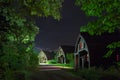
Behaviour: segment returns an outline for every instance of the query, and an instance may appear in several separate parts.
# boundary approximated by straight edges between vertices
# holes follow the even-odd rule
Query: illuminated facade
[[[42,63],[46,63],[50,60],[53,60],[55,56],[53,52],[51,51],[44,50],[40,50],[39,55],[38,53],[39,64]]]
[[[56,56],[58,64],[59,63],[65,64],[69,62],[67,56],[67,54],[74,54],[74,48],[75,47],[71,46],[62,45],[62,47],[61,45],[57,51],[57,55]]]
[[[40,50],[40,53],[38,55],[39,64],[42,63],[46,63],[47,61],[47,57],[44,51],[42,50]]]
[[[110,33],[105,33],[101,35],[95,36],[97,35],[94,35],[92,36],[87,33],[83,32],[84,33],[80,33],[77,38],[75,46],[74,59],[75,66],[76,70],[78,68],[85,68],[85,67],[89,68],[91,66],[100,67],[107,68],[112,65],[115,65],[115,62],[120,62],[120,48],[116,48],[113,52],[110,57],[106,58],[104,56],[108,51],[109,49],[106,48],[108,44],[109,45],[111,43],[117,41],[115,42],[120,41],[120,33],[118,32],[113,33],[109,34]]]
[[[74,58],[75,64],[75,68],[82,68],[86,67],[89,68],[90,66],[90,57],[88,48],[87,44],[85,40],[81,34],[79,34],[79,35],[76,42],[75,49]]]

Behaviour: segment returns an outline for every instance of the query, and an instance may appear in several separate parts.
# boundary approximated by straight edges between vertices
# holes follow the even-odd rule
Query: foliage
[[[46,17],[51,16],[55,19],[60,19],[60,12],[59,12],[62,5],[63,0],[0,0],[0,74],[2,74],[2,78],[0,75],[1,80],[18,80],[20,76],[14,76],[18,74],[21,75],[23,75],[23,79],[20,80],[24,80],[27,73],[30,69],[36,67],[36,66],[38,63],[37,56],[33,51],[34,43],[34,39],[39,30],[34,21],[33,22],[33,17],[35,16]]]
[[[96,72],[95,68],[90,68],[92,69],[87,70],[89,69],[85,69],[81,71],[80,70],[80,75],[81,77],[86,79],[89,80],[97,80],[102,76],[98,74],[100,73],[95,74],[97,73]],[[98,70],[101,71],[103,70]]]
[[[80,6],[83,11],[85,11],[85,13],[89,16],[95,16],[95,20],[91,22],[90,22],[85,26],[81,27],[81,32],[87,32],[92,35],[101,35],[101,34],[106,32],[111,33],[115,32],[116,30],[119,31],[120,31],[120,22],[119,24],[120,20],[120,1],[118,0],[76,0],[76,5]],[[106,47],[110,49],[108,52],[109,53],[105,56],[110,56],[114,49],[116,48],[120,48],[120,42],[118,41],[119,42],[114,42]],[[115,48],[110,48],[113,47]]]
[[[104,0],[99,0],[95,1],[97,0],[86,1],[80,0],[76,0],[76,4],[79,5],[81,5],[81,9],[89,16],[96,16],[97,18],[98,19],[93,22],[90,22],[86,27],[86,29],[89,33],[94,34],[98,34],[98,35],[105,32],[110,32],[110,33],[115,31],[116,28],[120,29],[120,22],[119,24],[120,19],[119,14],[120,16],[120,9],[119,11],[120,7],[119,9],[120,5],[119,6],[120,2],[120,1],[116,0],[108,0],[102,1]]]
[[[67,62],[71,68],[72,66],[73,68],[74,63],[74,59],[73,54],[69,54],[69,53],[65,56],[67,57],[66,60],[67,58]]]
[[[116,48],[120,48],[120,41],[116,42],[114,42],[108,45],[107,48],[111,49],[107,52],[107,54],[103,56],[106,57],[110,57],[113,52],[114,52]]]
[[[36,15],[42,17],[42,16],[45,17],[51,16],[54,17],[54,18],[59,20],[61,16],[60,15],[60,11],[59,13],[61,6],[62,8],[62,4],[63,0],[16,0],[18,1],[14,0],[1,0],[0,3],[0,4],[4,4],[7,8],[8,5],[10,9],[15,9],[15,11],[16,11],[20,14],[25,16],[30,15]]]
[[[119,80],[120,79],[119,75],[120,76],[119,72],[114,68],[113,67],[106,70],[101,69],[103,68],[98,68],[92,67],[88,69],[87,68],[81,69],[75,72],[72,71],[72,73],[78,76],[79,76],[84,80],[84,79],[87,80]]]
[[[53,60],[48,60],[48,62],[46,63],[51,64],[57,64],[57,62],[54,58]]]

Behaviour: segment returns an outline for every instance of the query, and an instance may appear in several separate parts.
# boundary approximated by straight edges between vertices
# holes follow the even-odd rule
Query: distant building
[[[115,50],[113,54],[112,53],[111,57],[107,58],[102,57],[107,53],[108,49],[106,48],[108,44],[109,44],[115,41],[120,41],[120,33],[118,32],[117,32],[110,34],[106,33],[100,36],[91,36],[87,33],[80,33],[77,39],[75,47],[74,60],[75,58],[75,68],[81,68],[93,66],[101,66],[105,68],[106,68],[114,64],[114,62],[119,61],[120,61],[120,48]]]
[[[46,63],[48,59],[46,53],[42,50],[41,49],[38,55],[39,64],[42,63]]]
[[[74,48],[75,47],[71,46],[62,45],[62,47],[61,45],[57,51],[57,55],[56,56],[58,63],[62,63],[65,64],[69,62],[68,57],[67,59],[67,54],[72,54],[74,57]]]
[[[48,60],[50,60],[54,59],[55,53],[54,55],[52,51],[50,51],[40,50],[39,54],[38,55],[39,63],[47,63]]]
[[[53,60],[55,56],[54,52],[53,51],[45,50],[44,51],[47,57],[47,60]]]

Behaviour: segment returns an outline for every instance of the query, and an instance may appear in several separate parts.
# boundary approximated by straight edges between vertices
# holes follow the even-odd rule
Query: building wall
[[[112,65],[114,65],[114,64],[116,61],[117,56],[120,52],[119,50],[115,50],[115,52],[113,52],[112,56],[108,57],[110,58],[106,58],[102,57],[108,52],[108,49],[106,48],[108,44],[110,44],[112,42],[120,40],[120,36],[119,35],[114,33],[115,34],[106,34],[99,36],[91,36],[87,34],[81,34],[84,38],[87,44],[89,52],[90,58],[90,65],[93,66],[107,68]],[[79,40],[80,37],[79,36],[76,42],[76,45],[78,45],[80,41]],[[77,51],[77,48],[75,53],[77,53],[78,49]],[[119,59],[120,57],[120,56],[118,57]]]
[[[46,54],[42,51],[40,51],[40,53],[38,55],[39,63],[46,63],[47,62],[47,58]]]

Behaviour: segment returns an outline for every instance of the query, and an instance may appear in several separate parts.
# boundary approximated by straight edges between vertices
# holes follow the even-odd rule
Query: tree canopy
[[[51,16],[55,19],[58,19],[58,21],[61,17],[60,13],[60,9],[62,6],[62,4],[63,0],[0,0],[0,75],[1,75],[2,72],[2,77],[0,76],[0,79],[7,80],[17,80],[12,76],[17,75],[15,72],[23,72],[27,71],[30,67],[35,67],[38,63],[37,57],[33,50],[34,45],[34,41],[35,37],[39,30],[34,21],[33,17],[37,16],[42,17],[46,17]]]
[[[81,9],[85,12],[87,16],[94,16],[97,18],[94,21],[90,22],[86,25],[81,28],[80,31],[83,32],[87,32],[92,35],[100,35],[106,32],[111,33],[115,32],[116,31],[120,31],[120,7],[119,3],[120,5],[120,0],[76,0],[76,5],[80,6]],[[120,41],[116,42],[114,42],[106,47],[110,49],[107,54],[106,57],[110,56],[115,49],[116,48],[120,48]]]

